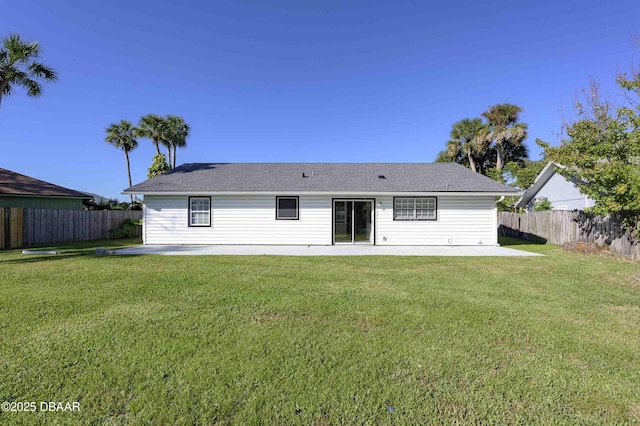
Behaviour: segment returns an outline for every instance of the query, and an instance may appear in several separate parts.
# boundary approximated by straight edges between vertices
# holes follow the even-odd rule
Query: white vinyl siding
[[[188,227],[188,196],[145,196],[145,244],[257,244],[331,245],[331,197],[321,196],[300,196],[298,205],[299,209],[299,220],[276,220],[276,197],[272,195],[211,195],[211,227]]]
[[[299,220],[276,220],[276,197],[272,195],[211,195],[211,227],[188,227],[189,203],[187,196],[145,196],[144,217],[144,244],[257,244],[306,245],[330,245],[332,241],[332,198],[364,198],[362,194],[334,197],[327,195],[299,195]],[[437,196],[437,220],[394,220],[393,196],[377,196],[373,194],[365,198],[375,199],[375,245],[497,245],[497,215],[494,196]]]
[[[594,206],[595,202],[587,196],[581,193],[575,185],[560,174],[555,173],[542,187],[528,206],[529,210],[532,210],[536,199],[546,198],[551,202],[553,210],[572,210],[576,209],[581,210],[585,208]]]
[[[493,245],[497,244],[496,213],[495,205],[496,197],[490,196],[486,197],[442,196],[437,196],[437,220],[394,220],[394,201],[392,196],[377,197],[376,222],[376,245],[383,245]]]

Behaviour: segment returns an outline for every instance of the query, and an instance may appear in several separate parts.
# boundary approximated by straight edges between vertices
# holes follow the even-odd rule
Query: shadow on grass
[[[14,264],[33,263],[47,261],[57,261],[89,256],[94,257],[107,257],[96,255],[96,249],[101,247],[110,250],[139,245],[141,241],[137,239],[126,239],[124,240],[102,240],[85,242],[69,243],[61,243],[57,245],[42,245],[25,248],[4,250],[0,251],[0,264]],[[58,251],[61,253],[48,255],[44,254],[22,254],[23,250],[31,250],[35,251],[50,250]]]
[[[513,237],[499,236],[498,240],[500,245],[505,247],[514,246],[544,246],[545,244],[514,238]]]

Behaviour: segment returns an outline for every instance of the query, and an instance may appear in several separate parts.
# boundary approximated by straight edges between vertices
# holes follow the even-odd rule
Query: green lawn
[[[0,251],[0,401],[80,401],[81,412],[0,413],[0,423],[32,425],[38,423],[177,424],[370,424],[478,423],[603,424],[640,422],[640,280],[640,265],[623,260],[567,253],[553,247],[523,244],[514,248],[543,252],[547,257],[517,258],[323,257],[94,256],[96,244],[63,247],[63,256],[26,256],[17,251]]]

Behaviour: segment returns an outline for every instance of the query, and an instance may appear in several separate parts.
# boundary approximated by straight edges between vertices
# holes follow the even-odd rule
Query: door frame
[[[331,245],[337,245],[376,245],[376,235],[377,231],[376,224],[376,205],[377,201],[376,198],[352,198],[339,197],[331,199]],[[352,232],[352,243],[342,242],[335,243],[335,201],[370,201],[372,206],[371,227],[372,227],[371,231],[372,237],[371,242],[367,243],[356,243],[354,240],[354,236]],[[354,207],[352,207],[352,217],[354,217],[353,212]],[[356,220],[352,219],[354,225]]]

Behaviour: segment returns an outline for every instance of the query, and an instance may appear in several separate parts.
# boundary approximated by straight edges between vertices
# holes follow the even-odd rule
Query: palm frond
[[[37,78],[41,78],[48,81],[56,81],[58,78],[57,73],[51,68],[39,62],[32,62],[28,68],[31,76]]]
[[[23,81],[20,84],[27,89],[27,96],[33,97],[37,97],[42,95],[43,91],[42,86],[36,81],[28,78]]]
[[[164,126],[164,118],[158,115],[154,114],[148,114],[140,118],[137,128],[136,132],[136,136],[139,137],[150,139],[155,142],[163,140]]]
[[[0,98],[4,97],[8,97],[12,95],[14,91],[13,86],[10,82],[6,82],[8,83],[3,87],[2,92],[1,94],[0,92]]]
[[[4,38],[2,42],[3,48],[8,52],[8,56],[11,62],[18,63],[26,63],[35,58],[39,57],[40,54],[39,43],[35,41],[31,42],[22,40],[21,36],[17,34],[11,34]]]
[[[190,126],[185,122],[183,118],[178,116],[172,115],[168,115],[166,119],[168,142],[170,146],[181,147],[185,147],[187,143],[186,140],[189,135],[190,131]]]
[[[56,81],[57,75],[53,69],[38,61],[40,54],[40,50],[39,43],[35,41],[28,41],[24,40],[17,34],[10,34],[2,40],[0,51],[0,98],[10,96],[15,90],[19,86],[26,90],[28,96],[33,97],[40,96],[43,92],[43,88],[40,81]]]
[[[135,127],[130,121],[122,120],[118,123],[111,124],[106,130],[106,134],[105,141],[110,144],[126,152],[130,152],[137,147],[138,143],[134,136],[135,132]]]

